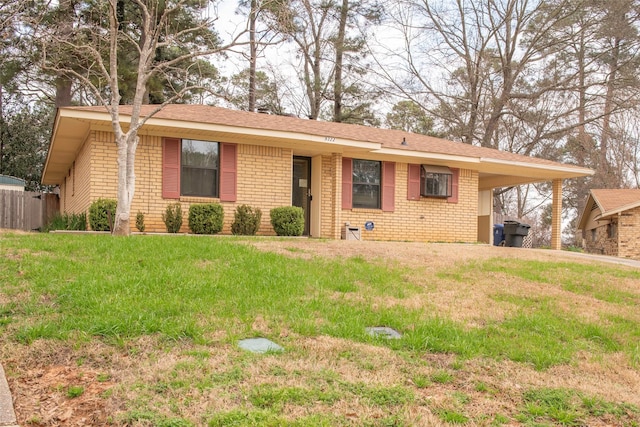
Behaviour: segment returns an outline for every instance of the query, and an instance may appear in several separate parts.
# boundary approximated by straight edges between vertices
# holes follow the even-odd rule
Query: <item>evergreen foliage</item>
[[[168,233],[178,233],[182,225],[183,220],[182,213],[181,204],[176,202],[167,205],[165,211],[162,216],[162,219],[165,224]]]
[[[144,232],[146,227],[145,228],[144,218],[145,220],[144,213],[143,213],[139,211],[136,215],[136,227],[139,232]]]
[[[100,198],[92,203],[89,209],[89,223],[92,230],[97,231],[111,231],[117,207],[117,201],[113,199],[106,199]]]
[[[217,234],[222,230],[224,217],[224,211],[222,205],[218,203],[211,203],[207,204],[195,204],[190,206],[189,210],[188,219],[189,227],[194,234]]]
[[[241,205],[236,208],[234,216],[234,222],[232,223],[231,230],[232,234],[237,235],[255,235],[259,229],[263,212],[258,208],[253,209],[250,205]]]
[[[294,206],[285,206],[272,209],[270,212],[270,220],[276,234],[280,236],[301,236],[304,230],[304,213],[302,208]]]
[[[68,213],[60,214],[58,213],[43,227],[42,232],[47,232],[57,230],[65,230],[86,231],[87,227],[87,216],[85,212],[78,214],[66,214]]]

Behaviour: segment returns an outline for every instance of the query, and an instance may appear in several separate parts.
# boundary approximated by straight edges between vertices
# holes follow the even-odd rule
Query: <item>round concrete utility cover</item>
[[[266,338],[250,338],[238,341],[238,346],[243,349],[255,353],[280,352],[284,351],[283,347],[282,347]]]
[[[379,337],[389,339],[398,339],[402,338],[402,334],[392,328],[388,327],[367,327],[366,330],[368,334],[375,337]]]

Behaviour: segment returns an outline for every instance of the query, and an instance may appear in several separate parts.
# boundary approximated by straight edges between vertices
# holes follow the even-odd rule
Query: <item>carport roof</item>
[[[205,138],[216,141],[258,144],[293,148],[295,155],[310,155],[340,153],[344,156],[423,164],[441,165],[476,170],[480,173],[480,190],[537,182],[578,177],[594,174],[590,169],[483,147],[397,130],[383,129],[371,127],[233,110],[213,106],[186,104],[171,104],[152,114],[158,106],[148,105],[142,107],[142,116],[152,115],[141,129],[139,134],[193,138]],[[111,131],[111,117],[104,107],[65,107],[58,110],[43,176],[43,184],[59,184],[74,160],[88,133],[92,129]],[[125,126],[130,120],[131,106],[120,106],[120,120]]]

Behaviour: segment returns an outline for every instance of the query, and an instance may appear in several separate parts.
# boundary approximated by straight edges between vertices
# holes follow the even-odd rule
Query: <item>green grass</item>
[[[454,410],[444,409],[437,411],[439,418],[443,421],[450,424],[464,424],[468,422],[469,418],[463,414]]]
[[[591,415],[601,416],[607,415],[615,419],[618,423],[623,424],[637,418],[640,413],[640,409],[632,405],[607,402],[601,399],[588,396],[574,390],[566,389],[541,388],[529,390],[523,393],[524,406],[517,418],[521,422],[527,425],[540,425],[540,423],[551,423],[564,426],[581,426],[586,424],[585,419]]]
[[[636,358],[637,350],[620,341],[616,328],[588,322],[556,309],[553,300],[521,299],[518,303],[524,308],[502,322],[489,322],[485,327],[472,329],[446,318],[415,309],[374,307],[371,299],[387,295],[402,299],[418,292],[417,287],[407,282],[404,271],[371,264],[358,257],[344,260],[298,259],[262,252],[229,239],[194,238],[187,236],[136,236],[125,240],[104,236],[37,235],[31,238],[4,237],[6,252],[20,254],[0,262],[0,270],[6,278],[4,293],[23,296],[0,307],[0,324],[19,341],[28,343],[40,338],[87,339],[97,336],[114,341],[158,333],[170,340],[189,339],[204,344],[211,330],[225,331],[231,340],[251,334],[251,325],[258,316],[264,318],[275,335],[284,327],[306,337],[323,334],[359,341],[374,342],[364,331],[365,326],[386,325],[405,333],[403,340],[375,341],[381,345],[417,351],[452,352],[466,359],[482,355],[528,363],[539,369],[570,361],[576,352],[587,349],[602,352],[625,351]],[[624,278],[640,278],[637,272],[565,263],[513,262],[495,260],[479,265],[465,266],[449,274],[457,278],[480,272],[501,272],[534,281],[550,283],[557,279],[562,286],[579,281],[584,284],[586,275],[602,281],[605,273]],[[634,294],[618,299],[622,305],[637,300]],[[638,325],[634,323],[631,335],[636,336]]]
[[[67,390],[66,395],[67,393],[67,397],[72,398],[80,397],[84,392],[84,387],[80,386],[70,386]]]
[[[260,251],[241,242],[243,238],[196,238],[188,236],[135,236],[117,239],[107,235],[22,235],[0,234],[0,330],[5,341],[28,345],[42,339],[68,343],[78,347],[96,340],[137,357],[136,340],[150,336],[172,349],[188,343],[179,361],[157,372],[153,380],[135,385],[138,396],[118,418],[121,423],[170,426],[211,425],[312,425],[354,425],[348,416],[321,415],[312,408],[328,408],[345,401],[356,401],[369,408],[386,408],[371,425],[407,425],[405,407],[427,408],[448,424],[468,423],[467,404],[481,398],[493,399],[501,392],[492,384],[472,379],[468,388],[451,392],[451,399],[466,410],[432,408],[424,397],[437,388],[454,389],[467,381],[467,362],[475,359],[508,360],[543,371],[555,365],[576,363],[578,352],[594,359],[617,352],[627,355],[630,366],[640,366],[640,325],[633,316],[605,314],[593,321],[561,308],[558,300],[544,295],[514,295],[502,283],[537,283],[629,310],[640,303],[640,294],[602,285],[616,280],[638,282],[640,273],[629,269],[578,264],[496,259],[469,263],[435,275],[427,290],[407,279],[421,270],[387,266],[361,257],[342,259],[298,258]],[[636,407],[614,404],[572,391],[533,389],[523,393],[520,412],[509,415],[528,425],[579,425],[592,417],[615,417],[624,421],[639,416]],[[447,312],[401,304],[403,300],[437,291],[439,283],[474,283],[487,277],[500,277],[490,298],[497,304],[511,307],[506,317],[472,325],[454,320]],[[315,371],[301,367],[294,369],[278,361],[307,354],[298,342],[301,338],[328,336],[346,343],[326,369]],[[387,369],[384,359],[361,350],[354,343],[383,348],[421,371],[406,371],[404,383],[389,385],[341,378],[346,367],[374,377]],[[234,410],[205,413],[196,423],[180,414],[184,401],[213,392],[237,404]],[[260,335],[274,339],[286,349],[282,354],[255,355],[231,349],[238,339]],[[402,339],[388,340],[368,336],[365,327],[385,325],[402,332]],[[271,381],[252,377],[251,368],[267,358],[271,364],[263,372]],[[422,360],[425,354],[451,355],[447,364],[432,365]],[[296,407],[309,415],[293,420],[284,416],[287,407]],[[105,369],[99,369],[98,382],[117,381]],[[502,415],[484,414],[497,426],[510,420]],[[173,412],[169,415],[152,402],[162,397]],[[65,389],[69,398],[81,396],[86,389]],[[383,303],[389,296],[401,302],[392,306]],[[296,385],[278,381],[296,377]],[[231,353],[220,360],[219,350]],[[88,362],[78,358],[79,367]]]

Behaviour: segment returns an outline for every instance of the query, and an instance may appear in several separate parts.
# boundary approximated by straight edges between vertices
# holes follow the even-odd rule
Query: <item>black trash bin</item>
[[[519,221],[505,221],[504,226],[505,246],[510,247],[522,247],[524,237],[529,233],[530,225],[518,222]]]
[[[493,245],[498,246],[503,246],[505,237],[504,232],[504,225],[502,224],[494,224],[493,233]]]

